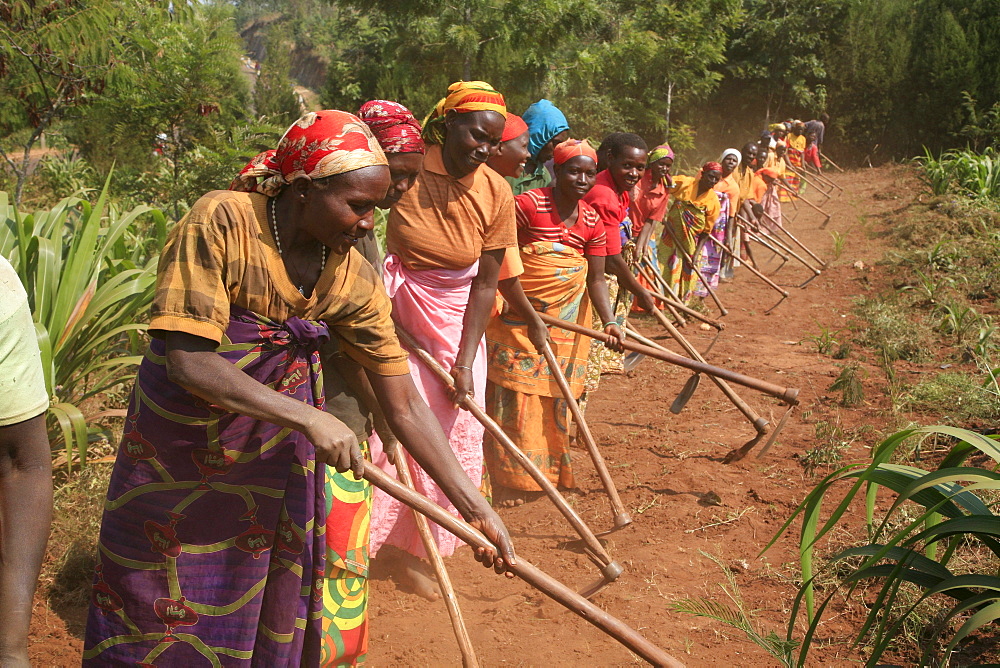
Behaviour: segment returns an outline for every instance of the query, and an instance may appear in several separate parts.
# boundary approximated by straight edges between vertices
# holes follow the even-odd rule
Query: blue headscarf
[[[569,126],[565,115],[547,99],[542,99],[529,106],[527,110],[522,117],[529,129],[529,142],[528,149],[531,157],[535,158],[543,147],[554,137],[562,131],[569,130]]]

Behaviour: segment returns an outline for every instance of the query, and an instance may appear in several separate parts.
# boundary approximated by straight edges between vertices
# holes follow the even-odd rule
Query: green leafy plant
[[[1000,154],[990,146],[980,153],[969,149],[948,151],[936,158],[925,146],[925,154],[918,159],[922,167],[924,180],[935,194],[942,195],[952,191],[979,198],[1000,198]]]
[[[864,399],[864,391],[861,379],[861,372],[860,367],[856,364],[849,364],[841,367],[841,371],[834,383],[828,388],[832,391],[837,391],[841,392],[841,405],[847,407],[859,405]]]
[[[830,232],[833,241],[832,254],[835,260],[840,258],[845,248],[847,238],[846,234],[840,232],[835,230]]]
[[[796,657],[796,665],[805,665],[823,615],[840,590],[846,589],[847,597],[862,598],[869,612],[854,642],[870,642],[870,655],[865,665],[876,666],[916,610],[932,597],[946,601],[938,624],[928,629],[919,665],[930,665],[941,636],[958,625],[940,655],[947,658],[961,640],[1000,617],[1000,578],[991,565],[978,572],[963,565],[984,563],[982,553],[994,560],[1000,556],[1000,519],[991,509],[1000,485],[1000,472],[965,464],[971,457],[985,457],[1000,465],[1000,448],[993,438],[954,427],[938,426],[903,430],[884,440],[873,450],[871,463],[847,465],[825,477],[806,497],[765,548],[765,552],[800,519],[799,545],[802,582],[789,619],[787,639],[791,641],[803,604],[809,624]],[[838,551],[819,572],[813,567],[818,541],[839,526],[859,495],[863,498],[869,537],[863,544]],[[954,443],[934,471],[890,462],[893,456],[910,438],[939,438]],[[816,607],[815,586],[822,576],[833,573],[838,583]],[[821,510],[841,483],[851,483],[825,522],[820,521]],[[882,515],[876,519],[876,499],[881,488],[895,492],[896,497]],[[916,586],[917,596],[903,595]]]
[[[806,336],[802,341],[811,341],[816,347],[818,353],[826,355],[832,354],[841,342],[838,337],[846,330],[842,329],[835,329],[825,326],[820,325],[820,330],[818,333]]]
[[[700,554],[714,562],[725,574],[727,583],[718,585],[732,605],[723,603],[704,597],[689,597],[674,602],[671,606],[675,611],[715,620],[728,625],[744,633],[749,640],[763,649],[783,666],[790,667],[795,665],[793,655],[799,643],[791,639],[783,639],[773,630],[765,632],[756,625],[753,618],[756,612],[748,609],[743,599],[732,571],[715,556],[700,550]]]
[[[0,192],[0,253],[10,259],[28,294],[42,356],[46,387],[52,399],[50,413],[55,421],[49,439],[65,446],[67,468],[72,469],[74,452],[83,466],[89,437],[88,423],[108,413],[100,398],[130,378],[141,358],[145,325],[141,324],[153,296],[157,256],[148,254],[148,247],[160,248],[166,233],[166,222],[161,212],[142,205],[124,214],[107,207],[107,181],[95,204],[76,198],[66,198],[48,210],[24,215],[9,203],[8,194]],[[154,244],[137,244],[130,234],[140,217],[150,218]]]
[[[946,303],[939,305],[938,311],[941,317],[937,330],[944,335],[954,336],[956,346],[960,346],[967,335],[983,321],[974,307],[958,303]]]

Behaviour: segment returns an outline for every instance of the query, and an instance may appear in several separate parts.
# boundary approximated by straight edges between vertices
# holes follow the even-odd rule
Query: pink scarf
[[[386,257],[383,269],[384,284],[393,304],[393,316],[444,368],[450,370],[456,359],[472,282],[478,272],[478,262],[459,270],[407,270],[395,254]],[[412,353],[409,360],[411,374],[418,390],[437,418],[459,462],[476,486],[481,485],[483,473],[482,444],[484,429],[471,414],[454,406],[443,383]],[[375,556],[383,544],[389,544],[421,557],[426,557],[410,509],[377,489],[374,494],[371,525],[370,555]],[[458,517],[458,513],[432,479],[411,459],[410,468],[416,489]],[[485,338],[479,345],[473,367],[475,401],[483,408],[487,372]],[[431,522],[431,528],[443,556],[450,556],[462,541]],[[395,470],[383,452],[381,440],[374,434],[370,441],[373,463],[395,477]]]

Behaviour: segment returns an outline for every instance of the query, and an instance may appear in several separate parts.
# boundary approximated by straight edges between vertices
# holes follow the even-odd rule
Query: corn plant
[[[1000,556],[1000,521],[988,499],[1000,489],[1000,472],[966,465],[967,458],[984,455],[1000,465],[1000,448],[994,439],[959,428],[939,426],[904,430],[891,436],[874,448],[871,463],[847,465],[827,476],[810,492],[764,549],[769,549],[797,520],[801,520],[799,543],[802,584],[795,599],[787,631],[787,640],[792,640],[798,615],[804,605],[809,625],[800,646],[796,664],[803,666],[826,608],[844,588],[848,597],[857,596],[870,611],[854,642],[869,641],[871,652],[866,664],[873,667],[892,644],[918,606],[932,598],[945,600],[942,624],[932,628],[919,665],[930,665],[939,636],[958,625],[941,654],[945,657],[968,635],[1000,618],[1000,578],[992,566],[984,566],[984,573],[960,564],[977,562],[968,558],[985,552],[994,560]],[[863,498],[869,538],[862,545],[839,550],[819,572],[814,567],[815,548],[820,540],[840,524],[860,493]],[[931,471],[912,466],[890,463],[894,453],[911,438],[931,436],[954,443],[937,468]],[[831,574],[839,581],[816,608],[814,586],[818,577]],[[878,491],[884,487],[896,495],[889,508],[876,519],[875,506]],[[837,501],[827,521],[819,520],[825,502]],[[839,501],[833,500],[834,488],[843,483],[851,485]],[[861,585],[870,582],[877,593],[874,601],[863,597],[870,591]],[[904,600],[904,593],[916,586],[919,595]]]
[[[981,154],[967,149],[948,151],[936,158],[925,147],[925,154],[918,159],[922,167],[924,180],[935,194],[942,195],[953,190],[975,197],[990,198],[1000,198],[1000,155],[992,148],[987,148]]]
[[[845,248],[846,244],[847,236],[839,231],[832,231],[830,232],[833,243],[832,252],[833,257],[835,260],[840,258]]]
[[[804,341],[811,341],[816,347],[818,353],[824,355],[833,353],[840,342],[839,338],[846,330],[842,328],[834,329],[826,326],[820,325],[820,331],[815,334],[808,335],[801,340]]]
[[[965,337],[981,324],[982,318],[973,307],[955,303],[939,304],[938,311],[941,317],[937,330],[944,335],[951,335],[955,337],[955,345],[960,346]]]
[[[10,204],[7,194],[0,191],[0,252],[11,261],[27,291],[41,351],[46,387],[52,399],[50,412],[53,418],[50,440],[65,446],[67,465],[71,470],[74,451],[84,465],[89,434],[88,423],[103,414],[102,396],[130,379],[141,357],[145,315],[153,295],[157,257],[146,252],[150,246],[161,246],[167,227],[161,212],[142,206],[123,214],[107,206],[107,182],[94,205],[77,198],[64,198],[51,209],[25,215]],[[155,242],[141,243],[133,236],[140,227],[155,236]],[[143,228],[137,221],[144,216],[152,220],[152,226]]]

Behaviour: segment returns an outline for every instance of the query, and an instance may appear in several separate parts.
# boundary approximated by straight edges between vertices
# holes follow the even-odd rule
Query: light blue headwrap
[[[547,99],[542,99],[528,107],[522,117],[529,129],[529,142],[528,149],[531,157],[535,158],[543,147],[554,137],[562,131],[569,130],[569,126],[565,115]]]

